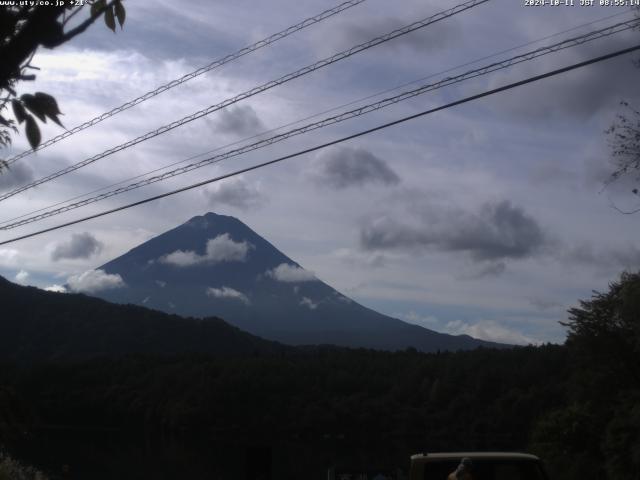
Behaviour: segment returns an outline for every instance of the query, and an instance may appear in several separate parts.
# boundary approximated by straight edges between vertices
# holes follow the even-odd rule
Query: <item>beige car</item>
[[[539,458],[533,455],[522,453],[500,452],[459,452],[455,453],[427,453],[412,455],[411,460],[409,480],[548,480],[548,477]]]

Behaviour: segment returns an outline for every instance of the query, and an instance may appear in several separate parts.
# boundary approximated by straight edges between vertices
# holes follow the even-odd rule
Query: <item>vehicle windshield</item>
[[[470,473],[462,475],[462,480],[548,480],[539,462],[527,460],[483,459],[474,459]],[[427,462],[424,467],[424,480],[447,480],[452,473],[456,470],[461,461],[444,460],[438,461]]]

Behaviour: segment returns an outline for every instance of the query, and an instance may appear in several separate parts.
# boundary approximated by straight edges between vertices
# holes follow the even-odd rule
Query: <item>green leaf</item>
[[[122,29],[125,22],[126,14],[125,8],[120,0],[119,0],[115,2],[114,6],[115,10],[115,14],[118,20],[119,24],[121,28]]]
[[[46,118],[43,107],[39,102],[34,95],[30,94],[23,94],[20,98],[25,106],[29,111],[37,116],[42,122],[46,123]]]
[[[11,126],[10,122],[7,120],[1,115],[0,116],[0,124],[5,125],[3,126],[9,127]]]
[[[105,23],[109,29],[110,29],[115,33],[116,24],[115,23],[114,11],[113,7],[109,7],[105,12],[104,17]]]
[[[41,134],[38,126],[33,116],[27,114],[26,119],[26,132],[27,138],[33,150],[37,148],[40,143],[41,139]]]
[[[27,115],[26,111],[25,111],[24,107],[20,101],[16,99],[12,99],[12,106],[14,114],[15,117],[19,124],[23,122],[25,119]]]

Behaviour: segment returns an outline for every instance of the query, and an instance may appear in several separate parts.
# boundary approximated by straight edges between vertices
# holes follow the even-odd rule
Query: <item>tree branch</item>
[[[57,46],[68,41],[78,35],[82,33],[98,19],[105,11],[113,6],[116,2],[116,0],[112,0],[112,1],[108,3],[102,8],[97,11],[96,14],[91,16],[86,20],[76,27],[69,31],[63,34],[58,44],[52,46]]]

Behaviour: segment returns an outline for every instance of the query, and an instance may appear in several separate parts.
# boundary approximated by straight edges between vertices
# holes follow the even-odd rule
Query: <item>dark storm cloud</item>
[[[371,18],[367,21],[361,22],[343,22],[342,27],[336,30],[337,34],[331,41],[335,48],[346,48],[351,45],[361,44],[379,36],[409,24],[412,21],[391,17],[384,18]],[[437,50],[449,46],[459,33],[456,21],[450,21],[446,23],[435,24],[427,28],[397,38],[385,45],[386,48],[408,48],[420,52]]]
[[[580,118],[588,118],[598,113],[616,111],[621,100],[625,99],[635,103],[640,98],[640,94],[635,86],[640,78],[640,70],[634,62],[638,58],[628,55],[588,66],[545,81],[533,84],[510,94],[497,96],[494,101],[500,108],[523,116],[527,121],[531,121],[531,115],[548,118],[550,114],[565,115]],[[622,34],[608,38],[605,49],[599,42],[589,43],[562,53],[560,58],[550,55],[519,69],[495,77],[490,86],[494,87],[512,81],[543,72],[627,47],[634,42],[633,34]]]
[[[502,259],[516,259],[529,257],[538,253],[549,242],[547,237],[535,219],[508,201],[503,201],[498,203],[486,204],[475,214],[459,209],[450,209],[446,212],[425,212],[423,219],[412,224],[402,223],[389,217],[383,217],[362,227],[360,238],[362,246],[369,250],[401,249],[410,250],[425,248],[451,252],[467,252],[473,260],[495,262]],[[497,268],[485,274],[500,274],[500,265],[496,262]]]
[[[104,245],[88,232],[78,234],[73,234],[68,242],[62,243],[57,245],[51,255],[51,260],[56,261],[63,259],[86,259],[100,252]]]
[[[373,183],[388,185],[398,184],[400,180],[399,176],[388,166],[386,162],[365,149],[344,148],[334,149],[320,157],[317,162],[314,176],[317,181],[337,189]]]
[[[265,129],[264,125],[252,107],[248,105],[238,105],[225,109],[221,111],[218,118],[215,122],[215,128],[222,133],[231,134],[242,136],[255,134]]]
[[[210,205],[214,208],[218,205],[222,204],[234,207],[243,210],[247,210],[253,207],[256,207],[264,203],[266,199],[256,186],[249,183],[243,179],[239,178],[225,181],[205,190],[204,194]]]
[[[20,162],[9,167],[4,167],[0,169],[0,192],[8,191],[26,184],[30,182],[34,179],[34,173],[31,167],[29,167],[25,162]]]

